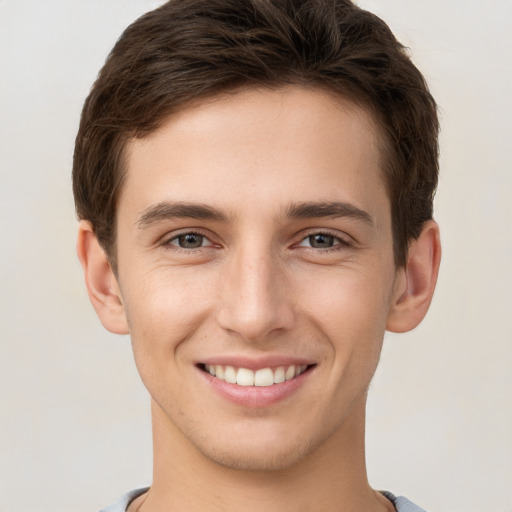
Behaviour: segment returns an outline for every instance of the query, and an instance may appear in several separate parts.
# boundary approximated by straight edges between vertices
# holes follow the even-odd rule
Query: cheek
[[[169,362],[169,358],[179,354],[180,345],[187,340],[208,314],[209,288],[205,283],[199,283],[190,276],[179,276],[170,271],[146,273],[144,279],[129,284],[123,292],[125,306],[135,358],[141,374],[149,372],[156,368],[162,368]],[[150,364],[153,369],[146,368]]]
[[[323,282],[324,286],[313,286],[313,282],[306,288],[308,297],[303,306],[303,311],[314,322],[317,329],[323,333],[335,353],[334,364],[348,365],[353,363],[362,366],[375,369],[380,353],[390,301],[392,283],[388,273],[377,272],[371,273],[346,272]]]

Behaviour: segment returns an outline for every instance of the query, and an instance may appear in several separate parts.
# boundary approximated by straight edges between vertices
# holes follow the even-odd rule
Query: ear
[[[439,230],[437,223],[431,220],[426,222],[419,237],[410,244],[408,250],[406,267],[398,270],[395,282],[394,294],[387,320],[386,329],[393,332],[404,332],[412,330],[422,321],[428,310],[432,299],[437,280],[441,256],[441,248]]]
[[[103,249],[100,245],[89,221],[82,220],[79,225],[77,243],[77,254],[83,269],[87,289],[90,300],[101,322],[106,329],[117,334],[128,334],[129,330],[121,295],[117,281]]]

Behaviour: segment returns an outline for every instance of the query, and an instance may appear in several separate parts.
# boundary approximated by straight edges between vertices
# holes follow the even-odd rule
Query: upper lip
[[[207,357],[197,362],[197,365],[211,365],[232,366],[236,368],[246,368],[254,371],[263,368],[273,368],[282,366],[301,365],[310,365],[315,364],[314,360],[307,358],[285,355],[279,355],[269,355],[254,357],[231,355],[227,355]]]

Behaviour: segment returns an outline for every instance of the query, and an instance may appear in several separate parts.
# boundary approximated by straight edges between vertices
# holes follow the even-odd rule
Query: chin
[[[314,448],[310,441],[300,442],[297,439],[295,443],[287,445],[282,442],[259,442],[256,444],[250,443],[249,445],[243,442],[231,443],[227,446],[217,446],[214,448],[210,446],[196,446],[202,454],[204,456],[213,462],[223,467],[239,471],[256,472],[280,471],[288,469],[303,460]]]

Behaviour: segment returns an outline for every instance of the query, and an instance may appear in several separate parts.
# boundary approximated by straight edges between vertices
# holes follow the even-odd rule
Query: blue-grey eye
[[[334,246],[335,242],[335,237],[331,235],[325,234],[318,234],[311,235],[307,238],[311,247],[314,248],[330,248]]]
[[[312,248],[319,249],[328,249],[333,247],[342,241],[335,236],[324,233],[316,233],[306,237],[300,242],[299,246]]]
[[[198,248],[203,246],[205,242],[205,238],[203,235],[195,233],[185,233],[174,238],[171,243],[185,249],[193,249]]]

